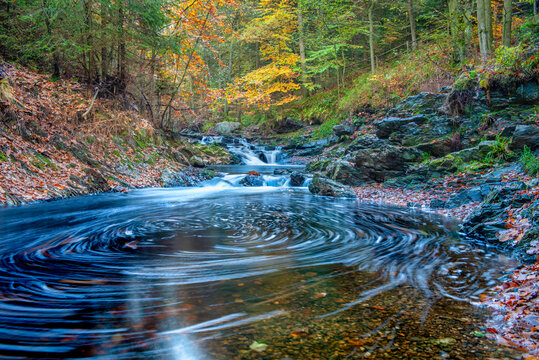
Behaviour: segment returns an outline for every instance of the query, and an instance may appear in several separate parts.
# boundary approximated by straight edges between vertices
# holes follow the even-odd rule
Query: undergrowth
[[[539,156],[535,155],[530,149],[530,148],[526,146],[525,145],[521,156],[520,161],[524,170],[525,170],[528,175],[534,176],[539,175]]]

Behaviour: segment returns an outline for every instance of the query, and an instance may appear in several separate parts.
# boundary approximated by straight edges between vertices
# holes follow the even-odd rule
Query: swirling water
[[[255,358],[284,359],[405,358],[511,358],[519,355],[476,335],[481,328],[485,314],[471,303],[512,265],[511,261],[493,250],[486,250],[458,237],[456,224],[444,218],[404,209],[369,205],[357,201],[314,197],[305,190],[269,186],[253,188],[218,185],[191,189],[154,189],[133,191],[129,194],[104,194],[0,210],[0,358],[211,359]]]

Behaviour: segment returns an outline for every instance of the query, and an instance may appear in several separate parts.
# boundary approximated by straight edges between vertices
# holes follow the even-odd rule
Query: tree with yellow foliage
[[[236,80],[235,84],[228,89],[232,99],[245,101],[249,107],[259,107],[266,110],[273,106],[280,106],[297,98],[293,92],[301,88],[297,80],[299,75],[296,66],[300,60],[300,56],[293,52],[290,46],[293,34],[297,31],[298,23],[294,4],[289,0],[261,0],[259,9],[262,15],[256,18],[249,23],[242,35],[242,40],[248,43],[255,43],[260,44],[259,49],[265,64]]]

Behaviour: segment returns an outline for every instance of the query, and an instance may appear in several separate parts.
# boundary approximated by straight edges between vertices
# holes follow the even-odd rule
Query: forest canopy
[[[319,94],[332,99],[342,111],[354,111],[366,104],[388,106],[405,96],[417,91],[437,91],[442,86],[452,84],[460,71],[481,66],[497,66],[495,72],[503,75],[504,67],[528,77],[537,77],[537,45],[532,42],[539,29],[536,19],[537,1],[479,0],[324,0],[313,2],[302,0],[189,0],[181,1],[159,0],[4,0],[0,2],[0,54],[3,59],[20,63],[51,74],[52,79],[66,77],[75,78],[88,86],[90,96],[117,99],[122,107],[142,112],[157,127],[167,129],[199,127],[221,121],[240,121],[246,124],[271,124],[291,113],[305,121],[324,121],[323,117],[291,109],[307,106],[305,100]]]

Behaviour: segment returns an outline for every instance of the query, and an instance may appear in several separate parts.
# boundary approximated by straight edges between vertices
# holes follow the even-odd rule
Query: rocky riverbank
[[[367,202],[375,202],[418,208],[458,218],[462,221],[461,235],[488,245],[502,248],[525,263],[534,264],[539,255],[539,153],[539,83],[533,81],[504,91],[476,89],[465,94],[447,88],[438,94],[424,93],[407,99],[389,111],[386,116],[366,122],[361,119],[351,118],[345,123],[335,127],[332,136],[323,144],[289,147],[295,155],[312,157],[306,168],[315,176],[309,188],[315,195],[357,197]],[[520,269],[503,285],[484,298],[486,304],[495,308],[496,314],[487,335],[507,344],[523,348],[535,355],[539,354],[539,340],[534,334],[539,309],[536,304],[539,269],[536,264]]]

